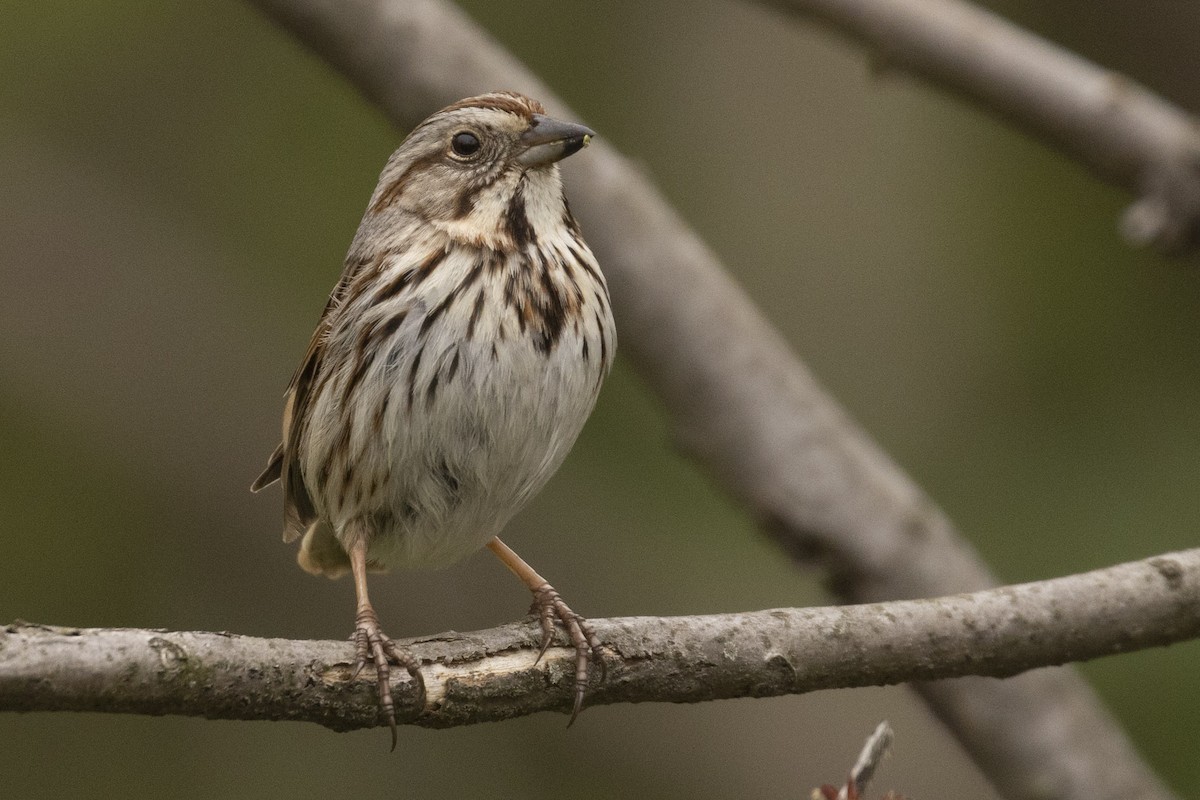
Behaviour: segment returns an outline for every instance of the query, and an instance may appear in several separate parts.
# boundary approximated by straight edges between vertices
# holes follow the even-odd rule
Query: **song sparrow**
[[[297,560],[306,571],[333,577],[351,571],[356,591],[356,675],[370,659],[376,667],[381,710],[397,739],[388,663],[404,667],[420,681],[417,659],[402,651],[384,634],[367,595],[366,570],[446,565],[486,545],[532,590],[546,651],[557,620],[563,624],[577,653],[574,719],[581,707],[592,657],[601,645],[588,623],[568,607],[551,585],[495,536],[512,516],[540,489],[561,463],[589,414],[614,355],[615,334],[606,283],[567,206],[557,162],[589,144],[591,129],[549,118],[540,103],[516,93],[497,92],[458,101],[416,126],[387,162],[303,360],[286,391],[282,442],[251,489],[256,491],[282,478],[286,542],[303,536]]]

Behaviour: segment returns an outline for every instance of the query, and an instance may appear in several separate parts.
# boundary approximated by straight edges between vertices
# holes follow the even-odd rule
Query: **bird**
[[[285,542],[300,540],[297,561],[309,573],[334,577],[351,573],[356,597],[354,675],[374,664],[380,709],[396,744],[395,708],[389,681],[391,665],[403,667],[420,682],[420,661],[385,635],[367,592],[368,571],[442,567],[486,547],[529,588],[542,634],[540,659],[561,624],[576,651],[572,724],[581,710],[593,662],[603,669],[602,644],[590,623],[567,605],[552,585],[497,537],[504,527],[558,469],[589,416],[615,356],[616,334],[607,282],[566,200],[558,162],[587,147],[595,133],[583,125],[552,118],[538,101],[513,91],[496,91],[456,101],[416,126],[387,160],[309,345],[285,392],[281,441],[251,489],[256,492],[278,481],[283,488]]]

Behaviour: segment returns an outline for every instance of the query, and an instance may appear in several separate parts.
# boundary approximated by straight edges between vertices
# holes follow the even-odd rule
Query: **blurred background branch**
[[[1168,644],[1200,636],[1200,552],[1199,548],[1068,577],[950,597],[826,608],[780,609],[737,614],[592,620],[605,646],[606,680],[592,688],[587,703],[695,702],[742,697],[761,697],[965,676],[1007,677],[1031,669]],[[254,638],[224,633],[192,633],[122,629],[68,629],[15,622],[0,632],[0,711],[88,711],[188,715],[219,719],[310,721],[341,731],[381,725],[370,674],[353,681],[349,643]],[[569,711],[573,689],[573,649],[555,646],[540,662],[537,626],[512,624],[470,634],[451,633],[402,642],[422,661],[425,701],[407,675],[394,681],[398,720],[434,728],[508,719],[542,711]]]
[[[1097,65],[986,10],[959,0],[761,0],[764,4],[828,24],[869,47],[877,68],[905,70],[959,93],[1059,149],[1138,197],[1123,216],[1122,231],[1131,242],[1177,253],[1200,245],[1200,121],[1126,76]]]

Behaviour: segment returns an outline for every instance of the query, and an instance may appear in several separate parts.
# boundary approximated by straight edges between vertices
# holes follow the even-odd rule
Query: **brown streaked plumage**
[[[593,657],[601,646],[586,621],[573,612],[548,583],[495,536],[558,468],[587,417],[611,362],[615,340],[607,286],[563,197],[557,162],[586,146],[591,130],[548,118],[538,102],[514,93],[498,92],[455,102],[416,127],[388,160],[304,357],[286,392],[282,441],[253,487],[255,491],[280,479],[284,493],[284,540],[302,538],[298,559],[305,571],[332,576],[352,572],[358,604],[355,629],[356,671],[374,663],[382,711],[396,736],[388,667],[399,664],[419,679],[419,663],[384,635],[367,595],[367,570],[445,564],[487,545],[534,594],[545,649],[560,622],[577,652],[573,720],[580,710]]]

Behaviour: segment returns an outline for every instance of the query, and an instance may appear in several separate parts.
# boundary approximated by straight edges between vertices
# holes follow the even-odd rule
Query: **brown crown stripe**
[[[447,106],[435,115],[430,120],[448,113],[465,109],[483,109],[505,111],[519,116],[531,122],[533,114],[545,114],[545,109],[539,101],[515,92],[506,92],[491,93],[464,99]]]

